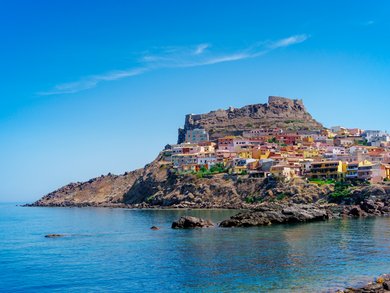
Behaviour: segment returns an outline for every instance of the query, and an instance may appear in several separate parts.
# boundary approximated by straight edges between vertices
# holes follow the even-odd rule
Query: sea
[[[390,218],[382,217],[359,219],[344,219],[302,224],[292,224],[247,228],[214,228],[183,230],[171,230],[171,222],[184,215],[189,215],[210,219],[216,223],[238,212],[233,210],[137,210],[110,208],[58,208],[24,207],[13,204],[0,204],[0,292],[331,292],[337,289],[364,284],[380,274],[390,273]],[[60,238],[44,238],[51,233],[65,234]],[[159,226],[160,230],[151,230],[150,226]]]

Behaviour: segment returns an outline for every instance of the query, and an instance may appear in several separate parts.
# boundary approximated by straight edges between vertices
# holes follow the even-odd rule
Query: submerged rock
[[[172,228],[174,229],[178,229],[197,228],[205,228],[214,226],[214,225],[211,221],[200,218],[189,216],[183,216],[178,220],[173,222],[172,224]]]
[[[48,238],[58,238],[63,237],[66,235],[62,234],[48,234],[43,237]]]
[[[149,229],[154,230],[160,230],[160,228],[156,226],[153,226]]]

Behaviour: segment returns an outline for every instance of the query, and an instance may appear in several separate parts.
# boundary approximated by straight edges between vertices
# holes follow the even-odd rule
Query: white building
[[[370,144],[373,141],[375,141],[383,137],[388,137],[388,134],[386,132],[379,130],[368,130],[364,131],[363,135]]]

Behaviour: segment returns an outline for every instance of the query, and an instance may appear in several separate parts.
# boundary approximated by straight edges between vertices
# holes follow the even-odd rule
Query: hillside
[[[82,183],[72,183],[48,194],[31,205],[36,206],[163,206],[209,208],[242,208],[255,199],[258,202],[277,199],[281,194],[286,195],[291,202],[298,203],[311,203],[323,199],[332,190],[327,186],[320,186],[300,180],[296,180],[290,184],[254,178],[247,178],[218,174],[209,178],[199,178],[194,175],[178,175],[171,171],[159,155],[153,162],[140,169],[120,175],[109,175],[98,177]]]
[[[168,162],[163,160],[161,153],[155,160],[143,168],[120,175],[108,175],[95,178],[86,182],[72,183],[48,194],[31,205],[36,206],[166,206],[189,207],[241,207],[255,200],[259,202],[270,199],[274,200],[282,195],[287,196],[289,200],[298,203],[314,202],[322,199],[331,191],[330,187],[323,187],[308,183],[302,180],[296,180],[288,184],[271,182],[265,179],[231,176],[227,174],[217,174],[208,178],[199,178],[192,174],[180,175],[172,171]],[[227,134],[236,134],[245,130],[255,129],[261,127],[287,127],[291,129],[307,129],[314,130],[321,129],[322,125],[316,121],[312,117],[306,110],[301,100],[293,100],[277,97],[269,97],[268,104],[249,105],[239,109],[220,110],[200,115],[187,115],[185,129],[203,127],[210,131],[212,139]]]
[[[115,205],[123,202],[123,196],[131,187],[138,178],[141,173],[141,169],[140,169],[126,173],[122,175],[114,175],[110,174],[91,179],[91,180],[84,182],[71,183],[52,192],[44,196],[33,204],[35,206],[78,206],[89,205],[94,206],[114,204]]]

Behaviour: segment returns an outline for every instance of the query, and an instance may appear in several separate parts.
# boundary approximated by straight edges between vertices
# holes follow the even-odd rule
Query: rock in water
[[[178,220],[173,222],[172,224],[172,228],[174,229],[178,229],[197,228],[205,228],[214,226],[214,225],[211,221],[195,217],[189,216],[183,216]]]
[[[156,226],[153,226],[149,229],[154,230],[160,230],[160,228]]]
[[[371,282],[365,285],[364,287],[360,288],[348,288],[344,290],[340,290],[336,292],[339,293],[382,293],[389,292],[389,288],[390,276],[388,273],[377,278],[375,282]]]
[[[58,238],[63,237],[66,235],[62,234],[48,234],[44,236],[47,238]]]
[[[290,223],[305,222],[326,220],[332,218],[334,215],[328,206],[319,206],[313,204],[307,205],[299,205],[301,204],[290,205],[270,204],[268,203],[254,210],[237,214],[229,219],[225,220],[220,223],[220,227],[242,227],[261,226],[282,223]]]

